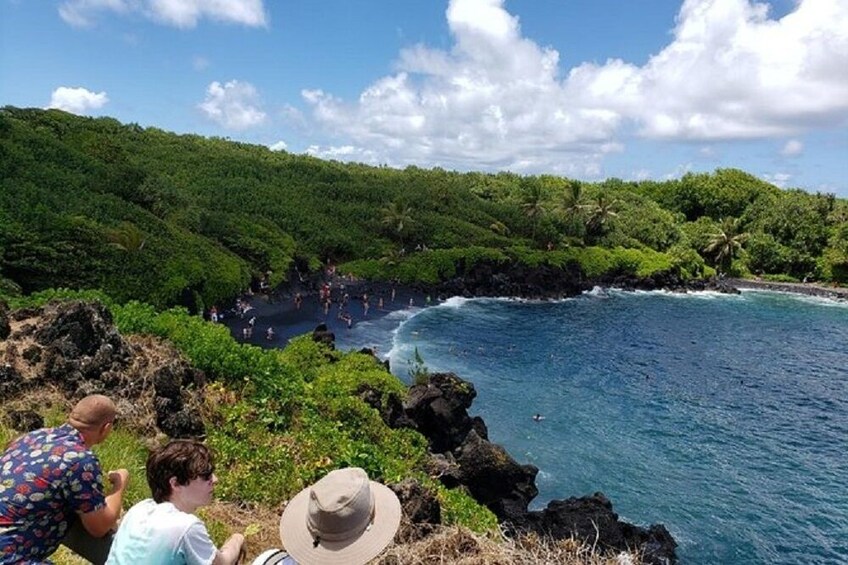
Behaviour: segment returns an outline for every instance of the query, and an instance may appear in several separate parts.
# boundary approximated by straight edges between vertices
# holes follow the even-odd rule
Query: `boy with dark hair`
[[[137,565],[141,563],[154,563],[162,565],[231,565],[238,562],[244,540],[243,534],[234,534],[218,549],[211,540],[204,524],[194,513],[197,509],[210,503],[217,478],[214,473],[214,464],[211,452],[200,442],[189,440],[174,440],[149,455],[146,466],[147,479],[153,498],[142,501],[131,508],[123,518],[114,539],[107,563],[111,565]]]

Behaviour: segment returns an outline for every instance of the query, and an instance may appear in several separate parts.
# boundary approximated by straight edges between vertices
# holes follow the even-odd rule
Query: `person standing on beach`
[[[123,495],[130,476],[126,469],[111,471],[106,475],[112,486],[111,493],[107,495],[104,488],[104,477],[98,458],[90,448],[105,441],[111,433],[116,416],[116,408],[111,399],[102,395],[90,395],[79,401],[72,409],[65,425],[32,431],[12,441],[0,459],[0,563],[9,564],[49,562],[49,558],[62,544],[96,565],[104,564],[112,542],[111,532],[116,525],[121,512]]]

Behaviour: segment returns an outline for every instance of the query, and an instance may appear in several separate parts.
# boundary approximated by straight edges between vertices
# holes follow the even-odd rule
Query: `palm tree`
[[[582,239],[583,231],[583,222],[582,217],[588,207],[587,205],[583,204],[582,195],[582,183],[572,180],[561,194],[559,205],[559,209],[562,214],[568,239]]]
[[[391,267],[398,265],[402,261],[402,256],[399,250],[395,248],[390,248],[385,252],[379,260],[380,263]]]
[[[582,184],[576,181],[572,181],[568,185],[566,189],[562,194],[560,205],[560,209],[567,215],[575,215],[586,207],[582,203]]]
[[[413,211],[411,207],[398,202],[394,202],[381,209],[382,218],[381,223],[390,230],[394,236],[395,234],[403,247],[403,234],[407,231],[414,222],[412,215]]]
[[[601,235],[605,232],[610,220],[618,216],[615,208],[619,201],[618,199],[607,200],[603,195],[599,195],[594,202],[587,207],[589,211],[589,215],[586,221],[586,225],[587,233],[592,236]]]
[[[533,182],[527,184],[527,189],[521,194],[521,207],[526,217],[532,221],[532,233],[531,238],[535,241],[536,232],[539,222],[546,212],[546,208],[544,202],[544,192],[541,184]]]
[[[106,235],[108,241],[111,246],[128,253],[136,253],[141,251],[145,246],[147,239],[143,231],[134,224],[129,222],[122,222],[119,227],[108,231]]]
[[[741,233],[741,223],[739,219],[729,217],[722,220],[721,224],[717,232],[710,234],[710,240],[704,249],[705,253],[712,256],[715,264],[719,268],[720,272],[726,272],[729,268],[734,257],[748,238],[748,233]]]

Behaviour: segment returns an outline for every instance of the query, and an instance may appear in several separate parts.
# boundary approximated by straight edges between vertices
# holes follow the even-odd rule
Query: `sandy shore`
[[[317,292],[298,288],[288,289],[270,294],[258,293],[241,298],[251,306],[242,316],[232,308],[227,309],[221,322],[227,326],[235,340],[268,348],[283,348],[291,338],[311,332],[320,324],[325,323],[330,330],[338,334],[348,330],[348,321],[340,317],[341,313],[349,315],[353,326],[362,321],[378,319],[394,311],[410,307],[410,299],[415,307],[426,304],[426,296],[406,287],[384,283],[372,283],[361,281],[343,281],[337,278],[332,285],[332,303],[326,312]],[[252,337],[245,338],[243,333],[251,318],[255,318]],[[302,299],[299,308],[294,298],[296,292],[300,292]],[[272,339],[267,339],[267,331],[270,326],[275,333]],[[342,307],[341,300],[345,292],[349,295],[346,304]],[[366,313],[363,298],[364,293],[368,298],[369,306]],[[378,307],[382,298],[382,308]]]

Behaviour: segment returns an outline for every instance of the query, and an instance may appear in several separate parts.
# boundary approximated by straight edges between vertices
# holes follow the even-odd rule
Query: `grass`
[[[586,554],[578,551],[574,561],[561,561],[564,549],[539,542],[529,548],[501,538],[495,516],[460,489],[447,490],[426,473],[426,440],[414,431],[389,429],[376,412],[358,397],[361,386],[368,386],[384,404],[392,394],[403,396],[406,388],[367,354],[331,352],[306,336],[294,340],[285,350],[268,352],[236,343],[217,326],[203,322],[178,309],[159,314],[144,305],[113,306],[118,324],[135,351],[133,362],[122,377],[122,385],[140,384],[141,389],[130,398],[118,398],[119,421],[109,439],[95,448],[104,470],[127,467],[131,477],[124,499],[124,509],[149,496],[144,469],[149,448],[164,438],[156,434],[152,409],[152,376],[159,368],[186,357],[211,379],[197,402],[207,425],[207,442],[215,452],[220,483],[216,491],[218,501],[198,512],[218,546],[234,532],[246,533],[248,559],[279,543],[278,520],[287,498],[333,469],[353,465],[364,467],[371,477],[389,484],[413,475],[426,487],[437,489],[445,524],[436,537],[418,541],[400,538],[381,563],[519,563],[558,562],[596,565],[607,561],[580,561]],[[0,415],[12,409],[33,409],[43,416],[47,426],[62,424],[72,402],[57,389],[42,388],[0,401]],[[63,549],[55,557],[56,565],[77,565],[84,562]],[[7,358],[23,345],[13,339],[0,342],[0,353]],[[19,434],[0,420],[0,438],[6,442]],[[17,369],[35,374],[39,367],[22,363]],[[160,338],[171,339],[176,348]]]

